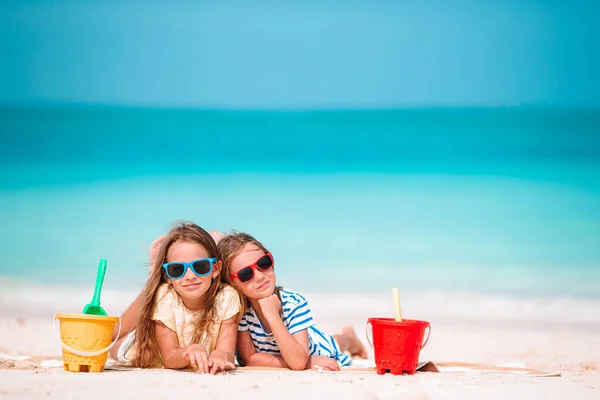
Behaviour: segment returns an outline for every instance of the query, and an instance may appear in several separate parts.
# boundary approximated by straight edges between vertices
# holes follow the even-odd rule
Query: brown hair
[[[219,241],[218,246],[222,256],[224,275],[226,282],[230,283],[231,268],[231,264],[234,258],[239,255],[246,244],[253,244],[266,253],[270,252],[262,243],[249,234],[235,231],[232,231],[232,233],[225,236]],[[248,298],[244,298],[245,309],[248,310],[251,306]],[[275,289],[274,293],[281,299],[280,291],[282,287],[278,286]]]
[[[219,250],[211,235],[195,223],[178,222],[172,227],[163,240],[154,265],[151,265],[151,273],[144,288],[140,314],[135,331],[135,342],[137,349],[132,360],[132,366],[140,368],[146,368],[155,366],[157,360],[162,359],[156,339],[155,322],[152,318],[153,310],[156,303],[156,297],[159,286],[166,282],[166,276],[162,265],[165,261],[169,249],[174,243],[183,241],[200,244],[208,253],[210,257],[221,258]],[[218,278],[213,280],[205,296],[203,307],[204,311],[196,324],[192,343],[199,343],[205,332],[209,332],[217,316],[215,301],[217,295],[221,290],[225,281],[224,268],[221,268]]]

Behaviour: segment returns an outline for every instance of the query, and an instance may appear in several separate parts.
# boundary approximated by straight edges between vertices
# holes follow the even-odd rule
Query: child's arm
[[[283,357],[265,353],[257,353],[254,346],[252,339],[248,331],[239,331],[237,339],[237,348],[244,365],[249,366],[260,366],[282,368],[290,368],[283,358]]]
[[[177,334],[160,322],[156,320],[155,329],[157,342],[163,361],[163,367],[169,369],[182,369],[187,367],[191,364],[197,364],[201,372],[208,372],[208,356],[206,351],[202,345],[198,344],[191,345],[187,347],[180,347],[179,344]]]
[[[273,294],[271,296],[258,300],[264,316],[267,320],[282,356],[289,367],[293,370],[302,370],[306,368],[309,358],[309,347],[308,332],[305,328],[292,335],[288,330],[281,317],[280,313],[281,303],[277,295]]]
[[[119,331],[119,325],[116,323],[113,329],[112,340],[115,341],[123,337],[133,330],[135,327],[140,314],[141,305],[143,296],[143,292],[141,292],[132,303],[125,311],[121,316],[119,323],[121,324],[120,333],[119,337],[116,336]]]
[[[306,368],[309,358],[309,348],[308,331],[305,329],[292,335],[284,324],[280,316],[278,319],[274,318],[272,320],[268,319],[269,324],[278,346],[284,360],[292,370],[302,370]]]
[[[222,322],[217,339],[216,348],[209,354],[208,361],[209,372],[212,374],[216,374],[217,372],[235,369],[235,362],[234,355],[236,344],[237,322],[239,313],[234,315],[234,316]]]
[[[250,335],[248,331],[238,331],[237,348],[243,362],[246,366],[262,366],[280,368],[290,368],[283,358],[282,356],[278,356],[265,353],[257,353],[256,351]],[[309,357],[306,369],[310,369],[320,367],[329,371],[339,371],[340,369],[336,360],[328,357],[314,355]]]

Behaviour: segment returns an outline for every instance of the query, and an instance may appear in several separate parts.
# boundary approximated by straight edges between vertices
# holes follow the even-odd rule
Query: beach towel
[[[515,375],[538,377],[561,377],[561,371],[542,371],[526,367],[524,362],[505,364],[483,364],[458,361],[423,361],[418,364],[417,373],[453,373]],[[61,356],[36,356],[12,355],[0,353],[0,360],[4,360],[2,368],[10,368],[11,361],[14,369],[29,369],[32,365],[44,368],[63,368],[63,362]],[[318,369],[313,369],[297,372],[301,373],[307,371],[340,374],[350,373],[376,374],[374,360],[365,360],[355,359],[352,366],[342,367],[340,371],[335,372]],[[285,372],[291,370],[283,368],[257,367],[238,367],[233,373],[279,372]],[[106,364],[105,371],[132,371],[137,369],[110,359]],[[195,372],[191,369],[186,369],[181,372]]]

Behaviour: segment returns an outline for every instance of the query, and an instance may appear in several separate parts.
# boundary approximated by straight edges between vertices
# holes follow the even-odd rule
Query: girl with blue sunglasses
[[[213,373],[233,369],[237,327],[241,304],[238,292],[225,282],[219,251],[215,242],[208,232],[197,225],[186,223],[177,225],[156,242],[150,275],[142,293],[123,315],[123,330],[132,332],[121,338],[113,357],[119,360],[140,368],[159,367],[175,369],[193,367],[204,373]],[[133,319],[137,320],[135,330],[131,330]]]

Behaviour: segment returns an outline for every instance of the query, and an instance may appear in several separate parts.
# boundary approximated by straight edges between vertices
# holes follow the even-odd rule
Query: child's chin
[[[256,291],[254,292],[252,297],[257,298],[255,299],[260,299],[268,297],[272,294],[273,294],[272,290],[271,292],[263,290],[259,290],[261,291]]]

